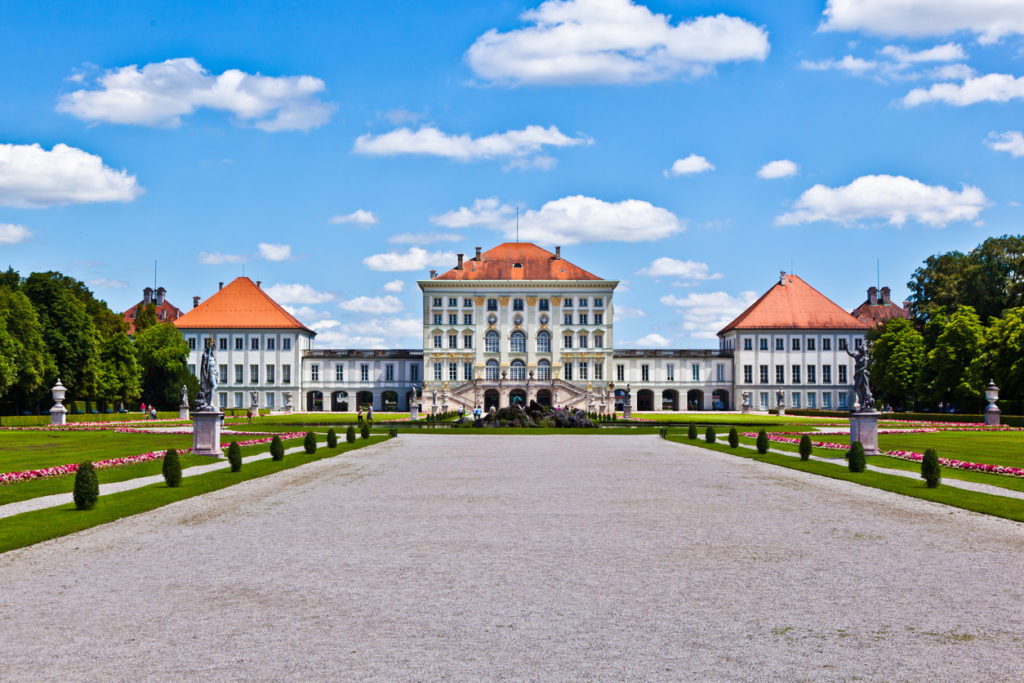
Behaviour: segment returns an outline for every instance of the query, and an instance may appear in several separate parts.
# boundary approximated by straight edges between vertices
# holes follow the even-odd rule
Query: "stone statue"
[[[437,396],[438,392],[437,392],[436,388],[432,390],[432,405],[437,405]]]
[[[784,407],[785,392],[780,388],[777,392],[777,407]]]
[[[855,408],[860,412],[867,412],[875,410],[875,402],[870,387],[870,375],[868,367],[870,359],[870,348],[866,346],[852,353],[846,348],[846,354],[853,358],[855,363],[854,372],[854,389],[856,393]]]
[[[257,391],[253,391],[250,393],[251,405],[255,406],[258,405],[258,393]]]
[[[745,390],[742,394],[742,407],[746,408],[750,408],[750,402],[751,392]]]
[[[631,406],[631,389],[628,383],[625,391],[623,404],[626,406]]]
[[[212,401],[217,382],[219,378],[217,369],[215,352],[212,344],[208,343],[205,346],[201,361],[199,382],[200,384],[200,392],[197,398],[197,410],[213,410]]]
[[[183,385],[181,392],[181,406],[186,407],[189,405],[188,400],[188,392],[187,385]]]

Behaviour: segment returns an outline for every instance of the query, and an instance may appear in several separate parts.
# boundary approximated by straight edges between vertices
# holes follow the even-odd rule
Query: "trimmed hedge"
[[[698,435],[697,432],[697,428],[695,424],[691,423],[689,426],[687,435],[690,440],[696,440]]]
[[[809,435],[804,434],[801,438],[799,445],[800,460],[804,461],[808,461],[813,449]]]
[[[242,463],[241,448],[237,442],[232,441],[229,446],[228,451],[227,458],[230,464],[230,472],[239,472],[242,467]]]
[[[356,440],[356,433],[354,425],[350,425],[347,429],[346,434],[346,443],[354,443]]]
[[[759,454],[764,454],[768,452],[769,448],[769,441],[765,430],[761,429],[758,434],[756,442],[756,448]]]
[[[330,428],[327,433],[326,438],[326,443],[328,448],[336,448],[338,442],[336,433],[334,429]]]
[[[77,510],[88,510],[94,508],[99,496],[99,485],[95,470],[91,461],[87,461],[78,464],[74,483],[73,498]]]
[[[863,444],[859,441],[855,441],[847,453],[849,471],[857,473],[864,472],[866,468],[866,459]]]
[[[739,438],[738,433],[735,427],[731,427],[729,432],[728,439],[729,446],[732,448],[737,448],[739,445]]]
[[[705,441],[708,443],[716,443],[716,434],[715,430],[712,426],[708,426],[705,431]]]
[[[162,472],[166,485],[171,488],[175,488],[180,487],[182,478],[182,471],[179,457],[176,449],[169,449],[164,455],[162,467]]]
[[[925,451],[921,464],[921,476],[926,482],[927,488],[937,488],[941,482],[941,466],[935,449],[930,448]]]
[[[305,434],[304,440],[304,447],[305,453],[310,454],[314,454],[317,449],[317,445],[314,433],[310,431]]]
[[[285,454],[282,440],[281,440],[280,436],[275,435],[272,440],[270,447],[271,459],[275,461],[282,461]]]
[[[368,439],[370,435],[370,428],[368,424],[364,423],[360,429],[361,439]]]

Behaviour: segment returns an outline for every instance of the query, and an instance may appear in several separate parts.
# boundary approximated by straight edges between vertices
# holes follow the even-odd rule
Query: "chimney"
[[[153,289],[149,287],[145,287],[143,291],[143,305],[147,305],[152,302]]]
[[[261,288],[261,281],[257,280],[255,283],[258,289]]]
[[[463,268],[464,255],[463,253],[459,253],[458,255],[457,253],[458,262],[456,268],[456,270],[462,270]]]
[[[786,271],[780,271],[780,275],[779,284],[782,286],[786,286]]]
[[[437,275],[437,271],[435,270],[430,270],[430,279],[435,279]]]
[[[478,246],[474,248],[476,252],[475,259],[473,260],[480,261],[481,255],[481,248],[482,247]]]
[[[556,246],[555,253],[555,259],[557,260],[561,258],[561,253],[560,255],[561,248],[560,246]]]
[[[200,297],[198,296],[193,296],[193,308],[197,307],[198,306],[200,301]]]
[[[162,287],[158,287],[156,290],[155,304],[158,306],[163,306],[166,290],[166,289]]]
[[[887,286],[880,288],[880,303],[883,305],[890,305],[891,303],[890,295],[891,289]]]
[[[867,293],[867,303],[870,305],[878,305],[878,291],[876,287],[873,286],[868,288]]]
[[[911,302],[908,300],[904,300],[902,304],[902,309],[903,307],[904,311],[909,311],[909,310],[911,306]]]
[[[223,282],[219,282],[218,285],[218,291],[222,289],[224,284]]]

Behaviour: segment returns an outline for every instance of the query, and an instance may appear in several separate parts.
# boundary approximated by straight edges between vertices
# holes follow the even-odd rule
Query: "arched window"
[[[510,366],[510,376],[512,380],[526,380],[526,365],[522,360],[518,360],[513,360]],[[525,344],[525,337],[524,342]]]
[[[510,339],[511,352],[516,353],[524,353],[527,351],[526,344],[526,334],[519,330],[511,332]]]
[[[549,361],[545,360],[539,360],[537,367],[537,378],[540,380],[551,380],[551,365]]]
[[[488,380],[497,380],[499,377],[499,365],[497,360],[491,359],[486,362],[485,371],[485,378]]]
[[[551,336],[549,332],[545,331],[540,331],[537,335],[537,352],[551,352]]]
[[[500,339],[499,335],[496,331],[492,330],[486,333],[485,338],[485,352],[494,353],[499,352],[499,347]]]

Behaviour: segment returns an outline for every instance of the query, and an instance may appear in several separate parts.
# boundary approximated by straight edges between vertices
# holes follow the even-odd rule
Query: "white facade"
[[[298,409],[337,412],[355,412],[361,407],[365,408],[369,406],[378,411],[407,411],[418,390],[422,385],[422,350],[330,350],[314,349],[304,352],[302,359],[302,403],[296,405]]]

